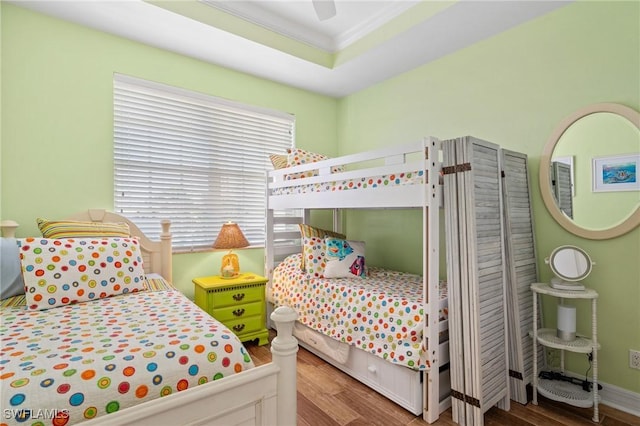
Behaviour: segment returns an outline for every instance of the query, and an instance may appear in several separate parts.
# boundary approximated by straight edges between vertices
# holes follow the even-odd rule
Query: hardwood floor
[[[420,417],[412,414],[304,349],[300,348],[297,358],[297,385],[298,397],[297,401],[298,425],[303,426],[371,425],[392,426],[406,425],[410,426],[427,425]],[[517,426],[540,425],[567,425],[571,426],[592,425],[592,409],[577,408],[539,397],[539,406],[530,403],[525,406],[512,401],[509,413],[494,407],[485,413],[484,421],[485,425],[513,425]],[[640,418],[604,405],[600,404],[600,424],[605,426],[640,425]],[[271,356],[268,345],[258,347],[257,342],[250,342],[245,344],[255,363],[259,365],[270,362]],[[454,425],[450,409],[442,413],[435,425]]]

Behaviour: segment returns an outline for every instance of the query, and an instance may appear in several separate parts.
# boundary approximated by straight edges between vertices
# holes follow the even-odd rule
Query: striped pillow
[[[287,167],[288,165],[287,160],[288,162],[288,156],[285,154],[270,154],[269,157],[274,169],[281,169]]]
[[[65,220],[61,221],[54,221],[38,218],[37,224],[44,238],[56,239],[65,238],[85,238],[108,237],[130,237],[130,230],[127,223],[113,223],[74,221]]]
[[[328,236],[332,237],[341,238],[346,238],[343,234],[323,229],[319,228],[306,224],[299,224],[299,227],[302,237],[319,237],[324,238]]]

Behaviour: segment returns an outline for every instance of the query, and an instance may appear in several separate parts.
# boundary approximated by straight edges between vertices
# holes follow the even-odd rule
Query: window
[[[174,251],[196,251],[210,248],[224,222],[231,220],[238,223],[251,244],[263,245],[265,237],[265,216],[266,172],[271,166],[268,155],[272,153],[282,153],[293,146],[295,121],[293,115],[245,105],[202,94],[116,74],[114,80],[114,210],[130,219],[146,234],[153,238],[160,238],[160,219],[171,219]]]

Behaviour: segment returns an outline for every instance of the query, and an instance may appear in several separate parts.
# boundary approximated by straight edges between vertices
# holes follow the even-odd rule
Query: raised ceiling
[[[137,0],[115,1],[87,0],[63,1],[23,1],[10,2],[16,5],[150,45],[303,89],[335,97],[345,96],[439,58],[566,5],[570,1],[483,1],[477,0],[441,1],[379,0],[371,1],[335,0],[336,16],[323,21],[319,20],[310,0],[276,1],[209,0],[143,1]]]
[[[415,0],[392,1],[388,0],[367,1],[339,0],[258,1],[257,1],[201,0],[201,2],[291,38],[332,53],[338,52],[420,3]],[[314,3],[334,3],[335,15],[327,19],[320,19],[314,8]]]

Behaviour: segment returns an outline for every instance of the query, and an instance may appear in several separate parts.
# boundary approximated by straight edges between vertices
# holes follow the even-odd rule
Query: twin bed
[[[256,368],[246,349],[232,332],[204,312],[171,285],[171,237],[168,222],[163,222],[161,241],[151,241],[132,223],[122,216],[100,210],[91,210],[72,217],[75,222],[126,224],[131,237],[17,238],[27,294],[19,294],[2,300],[0,381],[2,393],[3,425],[136,424],[296,424],[296,411],[295,360],[297,344],[291,333],[295,314],[286,308],[271,314],[281,332],[272,344],[273,362]],[[121,269],[135,270],[135,263],[144,268],[144,289],[131,287],[109,297],[101,297],[96,292],[109,288],[111,281],[125,288],[130,284]],[[96,293],[81,304],[72,299]],[[65,304],[64,286],[74,294]],[[77,280],[72,268],[84,271]],[[8,268],[9,256],[3,256],[3,267]],[[120,269],[110,277],[109,270],[112,266]],[[31,271],[40,278],[30,282]],[[110,245],[116,246],[115,253],[108,250]],[[46,295],[38,305],[40,292]],[[66,229],[67,235],[80,235]]]
[[[450,406],[449,356],[446,284],[439,278],[439,211],[442,206],[440,141],[430,137],[414,143],[312,162],[280,168],[268,173],[267,190],[267,240],[265,249],[266,269],[270,282],[266,297],[272,307],[286,306],[294,308],[298,316],[293,333],[304,347],[430,423],[436,421],[440,413]],[[423,272],[417,275],[366,266],[366,242],[351,241],[341,233],[341,209],[392,209],[418,209],[422,210],[422,236]],[[335,259],[332,253],[336,239],[362,258],[367,271],[364,278],[356,267],[355,273],[335,273]],[[333,230],[318,229],[308,226],[313,209],[333,209]]]

